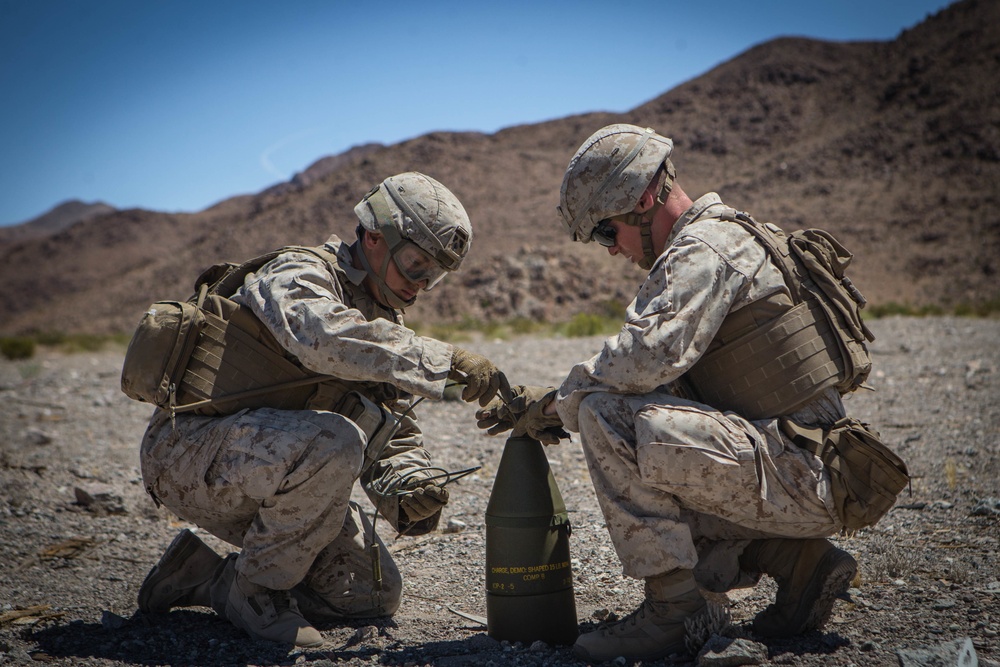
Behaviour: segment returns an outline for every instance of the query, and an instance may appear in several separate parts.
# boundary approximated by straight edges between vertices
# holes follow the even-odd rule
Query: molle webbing
[[[337,267],[337,257],[323,249],[291,246],[247,261],[239,265],[217,265],[203,274],[198,281],[198,302],[206,321],[177,388],[176,412],[192,411],[204,415],[231,414],[240,410],[267,407],[279,409],[334,409],[348,390],[345,384],[331,377],[313,373],[288,356],[264,325],[246,308],[229,299],[243,284],[245,277],[284,252],[293,251],[305,252],[323,259],[333,269]]]
[[[703,402],[721,409],[734,411],[749,419],[762,419],[793,412],[815,398],[820,392],[838,383],[843,371],[843,362],[839,355],[829,353],[837,350],[837,341],[818,304],[812,299],[787,309],[783,314],[704,355],[687,374]]]
[[[210,401],[195,410],[200,414],[230,414],[246,408],[269,407],[280,409],[302,409],[323,378],[309,372],[286,357],[257,318],[231,300],[213,294],[203,306],[206,322],[178,388],[178,411],[186,411],[186,406],[196,402]],[[254,391],[279,386],[281,391]],[[304,381],[300,386],[288,386],[298,380]],[[240,397],[230,401],[226,397]]]

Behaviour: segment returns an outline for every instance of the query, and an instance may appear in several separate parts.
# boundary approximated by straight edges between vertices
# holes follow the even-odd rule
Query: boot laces
[[[606,625],[602,630],[609,635],[614,635],[636,626],[640,620],[645,619],[647,608],[649,605],[649,600],[644,600],[641,605],[619,621]]]
[[[247,597],[247,601],[256,614],[262,618],[276,618],[286,611],[292,609],[292,598],[288,591],[275,590],[271,589],[263,589]]]
[[[276,615],[281,615],[282,613],[291,609],[292,601],[291,595],[287,591],[271,590],[267,594],[271,604],[273,607]]]

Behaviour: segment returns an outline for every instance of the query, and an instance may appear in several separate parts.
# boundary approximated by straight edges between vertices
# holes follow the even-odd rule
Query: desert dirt
[[[141,488],[137,447],[151,409],[126,398],[118,388],[122,350],[66,355],[44,350],[32,359],[0,364],[0,663],[102,666],[175,665],[578,665],[568,646],[496,642],[480,624],[454,612],[485,618],[485,510],[505,440],[476,431],[473,406],[459,401],[424,401],[417,409],[435,463],[451,470],[483,467],[455,484],[439,531],[422,537],[397,537],[379,524],[406,580],[403,605],[394,618],[322,627],[327,645],[307,651],[251,639],[206,608],[176,610],[164,618],[146,618],[136,610],[136,592],[147,571],[185,523],[154,505]],[[775,584],[765,577],[755,589],[730,592],[727,601],[735,626],[764,647],[761,665],[897,665],[900,652],[970,639],[981,665],[1000,665],[1000,323],[998,319],[892,318],[873,321],[875,370],[869,382],[877,389],[849,397],[848,412],[874,425],[909,465],[913,484],[878,526],[835,541],[859,560],[861,572],[848,602],[839,602],[825,630],[788,640],[762,642],[748,633],[749,622],[772,598]],[[641,601],[641,583],[623,578],[599,511],[576,435],[571,442],[545,450],[573,523],[570,545],[577,616],[584,631],[603,618],[626,615]],[[556,384],[575,361],[598,350],[601,338],[526,338],[465,344],[491,357],[515,383]],[[213,536],[198,533],[221,554],[231,550]]]

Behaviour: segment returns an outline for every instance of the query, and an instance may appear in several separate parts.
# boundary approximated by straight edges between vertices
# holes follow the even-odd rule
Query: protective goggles
[[[610,248],[616,245],[617,230],[611,225],[611,219],[604,219],[597,223],[592,232],[591,239],[604,247]]]
[[[411,241],[404,241],[390,254],[398,270],[403,277],[415,284],[426,281],[426,285],[423,289],[428,290],[435,286],[445,276],[446,270],[428,253]]]
[[[434,254],[437,258],[437,262],[451,270],[457,269],[464,255],[458,253],[464,251],[469,239],[468,234],[463,230],[457,229],[449,247],[444,245],[441,240],[428,226],[404,198],[400,196],[390,177],[368,196],[373,205],[379,206],[387,211],[387,207],[381,203],[376,203],[373,194],[382,194],[383,189],[387,192],[396,205],[422,232],[421,236],[436,247]],[[381,221],[384,217],[376,209],[376,217]],[[381,195],[384,203],[385,196]],[[390,214],[388,219],[392,220]]]

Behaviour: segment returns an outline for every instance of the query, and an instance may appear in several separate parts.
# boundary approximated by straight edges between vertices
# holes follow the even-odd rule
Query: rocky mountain
[[[729,204],[791,229],[813,225],[830,230],[856,254],[851,275],[872,303],[950,306],[1000,300],[1000,61],[1000,4],[994,0],[960,0],[889,42],[838,43],[788,37],[764,43],[628,112],[586,114],[505,129],[494,134],[436,132],[391,146],[367,145],[320,161],[291,181],[253,195],[238,196],[195,214],[170,214],[134,209],[99,216],[46,236],[0,246],[0,334],[32,331],[129,332],[151,300],[187,297],[200,270],[222,260],[241,260],[286,244],[319,244],[331,233],[354,237],[353,205],[383,177],[412,168],[441,180],[461,198],[473,221],[476,236],[466,265],[406,313],[411,321],[508,318],[518,316],[551,321],[629,301],[643,274],[595,245],[570,244],[555,211],[563,169],[580,142],[604,124],[623,121],[652,127],[675,140],[674,160],[682,185],[692,197],[714,190]]]
[[[18,225],[0,227],[0,245],[11,244],[31,239],[36,239],[50,236],[70,227],[75,224],[100,216],[115,212],[115,208],[102,202],[87,203],[77,200],[68,200],[58,205],[42,215]]]

